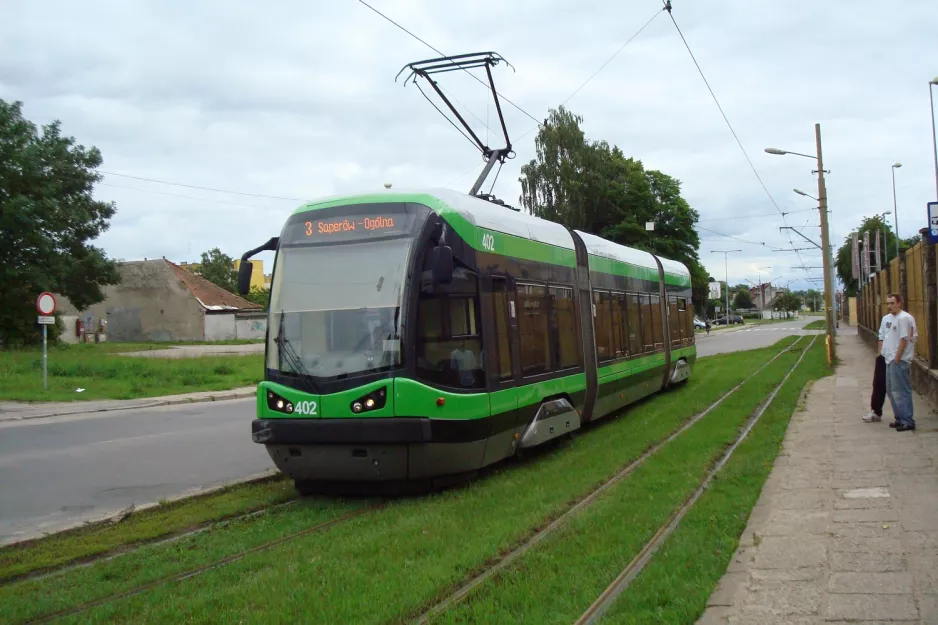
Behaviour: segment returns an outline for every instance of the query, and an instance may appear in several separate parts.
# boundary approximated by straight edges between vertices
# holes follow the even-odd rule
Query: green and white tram
[[[264,381],[258,386],[256,419],[252,423],[253,441],[265,445],[275,465],[301,487],[307,482],[416,480],[473,471],[582,427],[648,395],[688,379],[696,359],[690,273],[684,265],[455,191],[439,189],[333,198],[303,205],[287,221],[280,235],[242,256],[244,261],[262,250],[276,251],[270,295]],[[242,261],[238,289],[247,292],[252,265]]]

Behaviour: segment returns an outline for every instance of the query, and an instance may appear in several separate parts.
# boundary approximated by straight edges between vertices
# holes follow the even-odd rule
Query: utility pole
[[[818,184],[823,266],[824,267],[825,296],[827,331],[832,361],[836,359],[835,331],[835,322],[833,306],[834,293],[833,292],[834,286],[832,278],[832,261],[829,241],[828,204],[823,162],[820,123],[815,123],[818,170]]]
[[[728,272],[728,262],[727,258],[729,253],[737,252],[741,252],[743,250],[727,250],[729,251],[712,250],[712,253],[724,253],[725,261],[725,272],[726,294],[726,319],[727,321],[726,325],[729,325],[729,295]]]

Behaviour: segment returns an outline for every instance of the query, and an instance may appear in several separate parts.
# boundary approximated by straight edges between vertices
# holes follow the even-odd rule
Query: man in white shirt
[[[918,337],[917,328],[914,317],[902,309],[903,298],[897,293],[889,293],[886,302],[890,313],[885,320],[885,329],[882,354],[886,362],[886,389],[895,417],[894,425],[896,432],[915,431],[910,374],[911,363],[914,353],[914,344]]]
[[[883,344],[885,336],[887,318],[892,318],[891,313],[883,316],[879,329],[878,336],[878,347],[877,354],[874,365],[874,372],[873,387],[870,400],[870,411],[862,417],[864,422],[880,422],[882,419],[882,410],[886,396],[886,361],[883,355]]]

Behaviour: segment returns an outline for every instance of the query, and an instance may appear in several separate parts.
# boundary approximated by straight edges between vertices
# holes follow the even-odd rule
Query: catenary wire
[[[433,46],[394,20],[372,6],[364,0],[357,0],[362,4],[424,45],[442,56],[447,56],[437,48]],[[497,95],[519,111],[527,116],[540,125],[542,123],[536,118],[504,95],[496,91]],[[475,75],[465,68],[461,67],[461,69],[487,89],[491,88]]]

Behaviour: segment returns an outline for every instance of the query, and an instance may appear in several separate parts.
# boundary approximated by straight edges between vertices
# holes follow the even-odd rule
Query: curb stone
[[[18,421],[65,416],[147,408],[194,403],[201,403],[253,397],[256,392],[256,387],[237,389],[233,391],[218,391],[219,395],[211,395],[197,398],[182,396],[166,396],[166,398],[156,398],[151,402],[129,406],[81,407],[77,406],[73,409],[64,408],[57,411],[13,416],[0,416],[0,422]],[[220,393],[229,393],[224,396]]]

